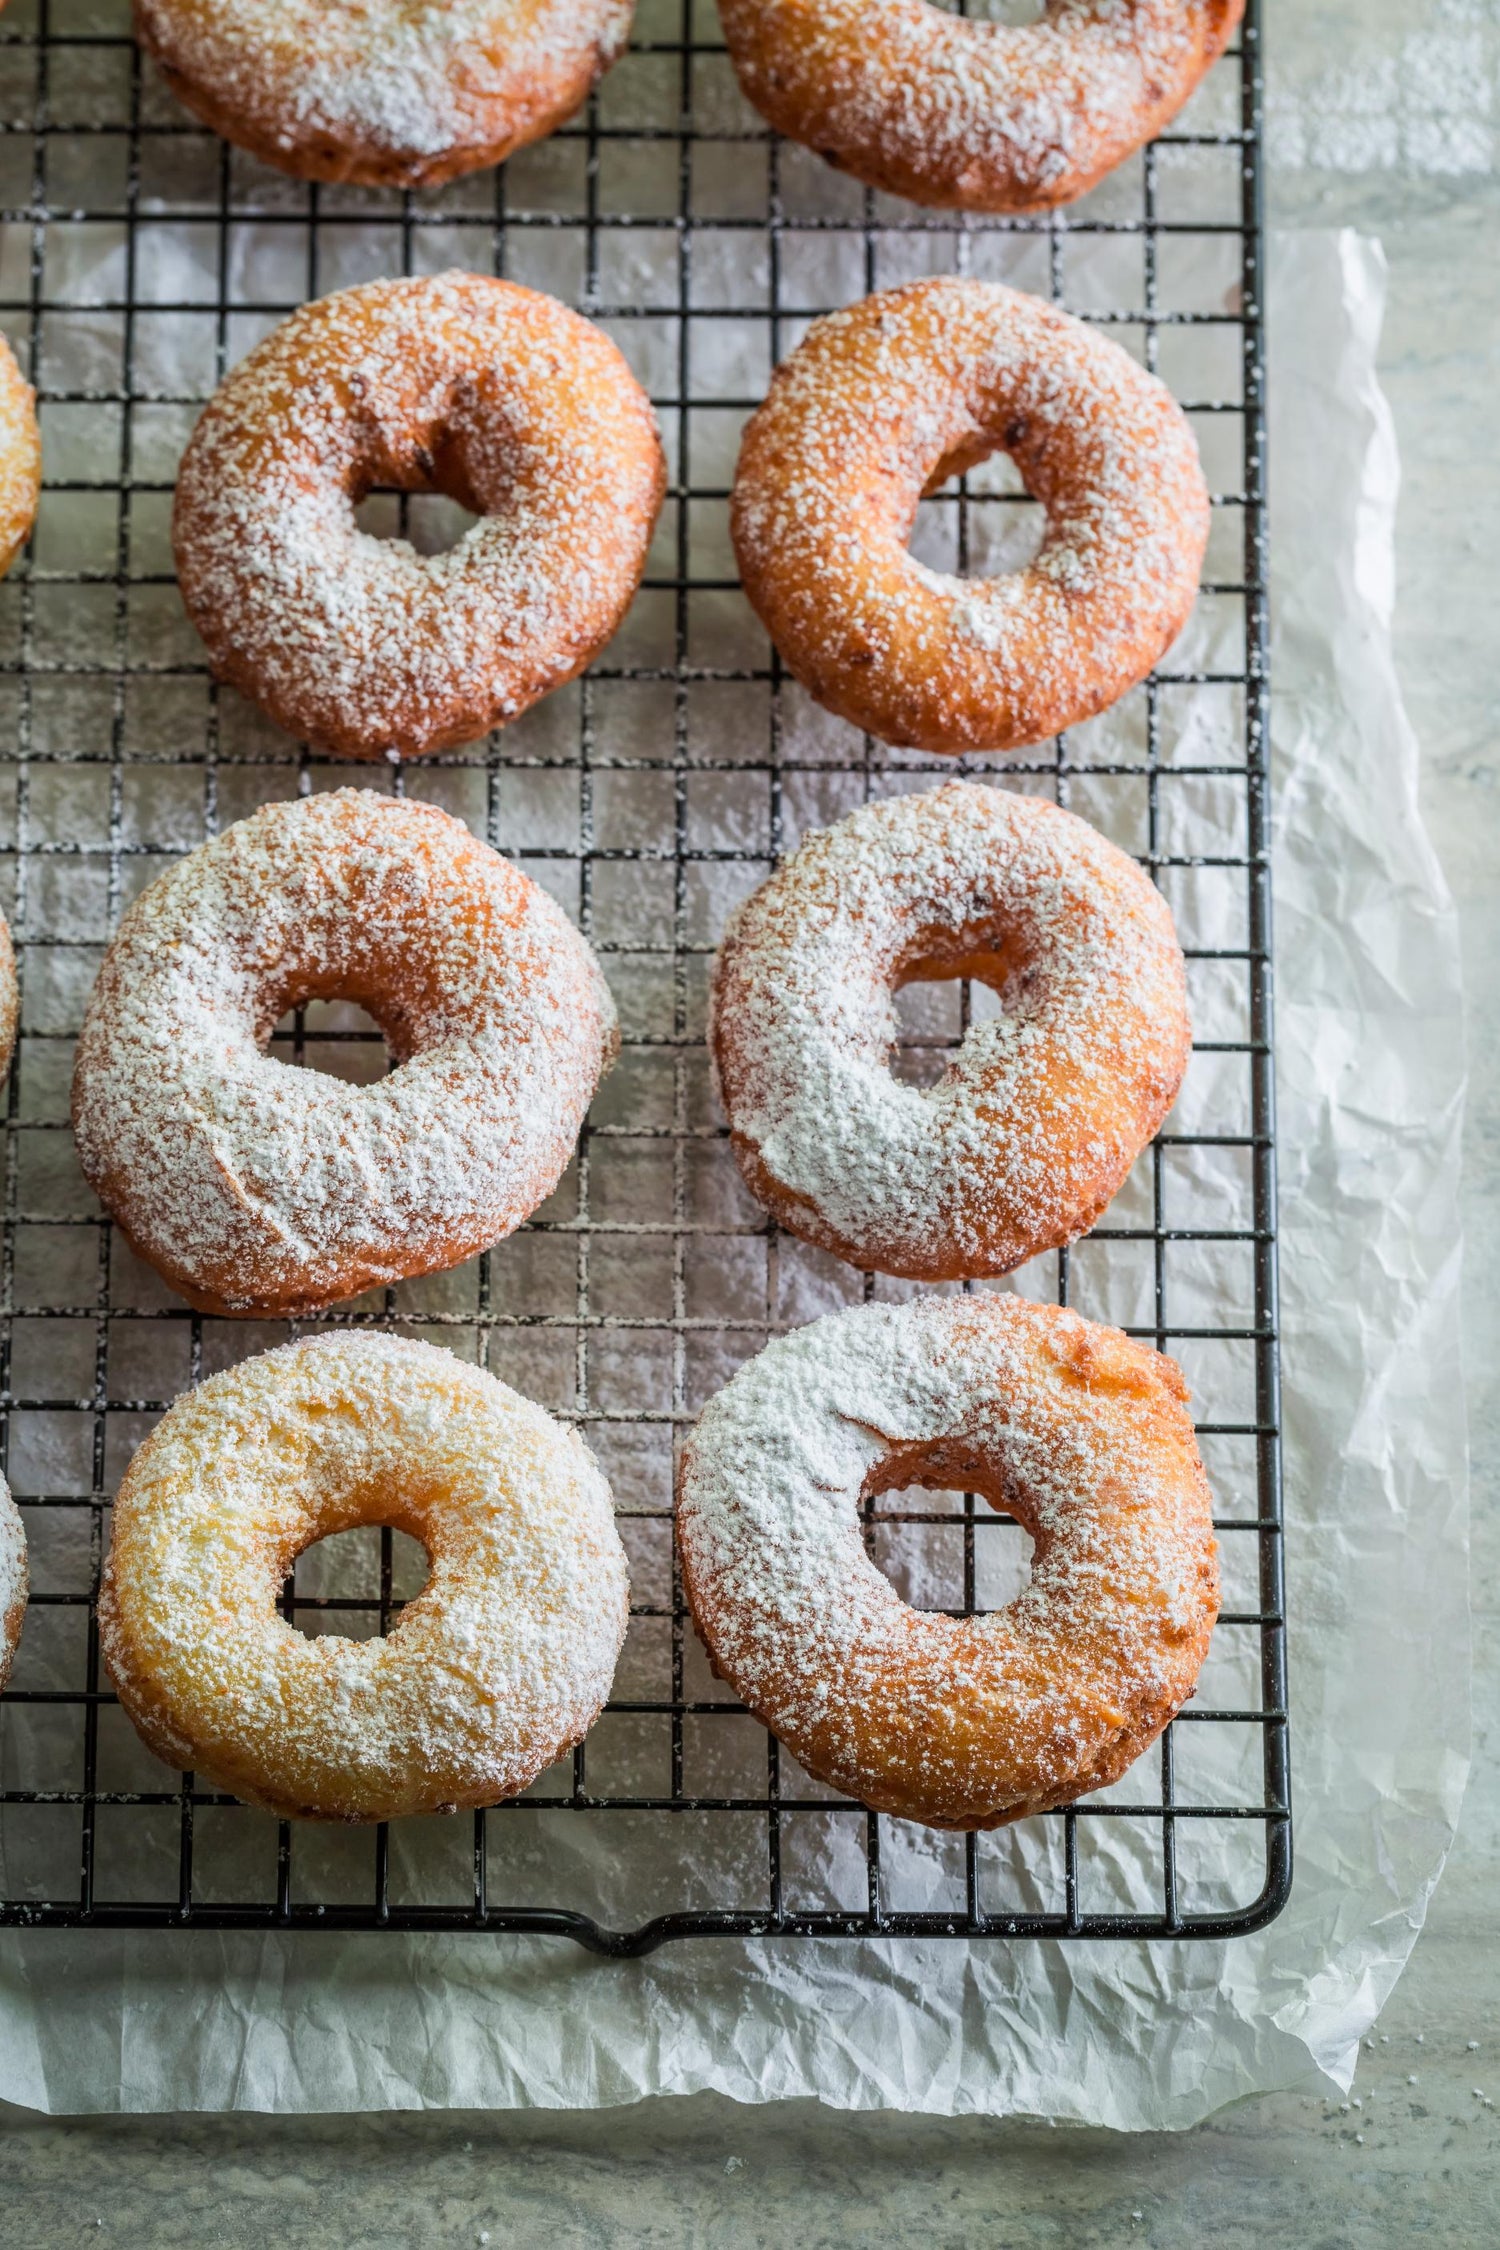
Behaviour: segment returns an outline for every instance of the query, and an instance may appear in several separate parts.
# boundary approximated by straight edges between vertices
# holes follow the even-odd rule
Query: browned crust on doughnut
[[[1047,39],[1085,13],[1084,0],[1049,0],[1044,26],[1012,28],[956,20],[919,0],[888,0],[881,8],[840,0],[719,0],[725,37],[742,91],[775,129],[812,149],[829,164],[880,190],[934,207],[1019,215],[1043,212],[1076,201],[1172,120],[1225,49],[1243,15],[1244,0],[1174,0],[1136,72],[1130,73],[1129,27],[1120,36],[1127,63],[1118,80],[1077,68],[1064,38]]]
[[[29,1559],[23,1520],[4,1478],[0,1476],[0,1578],[9,1578],[14,1567],[14,1591],[0,1620],[0,1689],[4,1688],[10,1676],[27,1608],[30,1588]]]
[[[1075,1393],[1079,1416],[1114,1428],[1108,1440],[1118,1452],[1118,1493],[1154,1482],[1172,1545],[1184,1564],[1180,1628],[1154,1639],[1151,1677],[1119,1682],[1116,1706],[1092,1754],[1068,1768],[1068,1742],[1047,1736],[1037,1713],[1012,1712],[1012,1735],[998,1745],[971,1680],[958,1678],[946,1703],[943,1756],[928,1770],[919,1751],[899,1754],[881,1734],[881,1710],[872,1704],[851,1724],[848,1695],[840,1702],[831,1679],[827,1717],[789,1725],[788,1707],[809,1708],[796,1647],[756,1685],[724,1653],[733,1622],[729,1606],[715,1598],[698,1566],[695,1538],[681,1535],[684,1497],[695,1476],[696,1431],[683,1448],[676,1485],[684,1595],[713,1670],[790,1749],[810,1776],[882,1813],[949,1832],[985,1831],[1061,1807],[1112,1785],[1153,1744],[1194,1692],[1219,1613],[1220,1578],[1211,1489],[1198,1451],[1185,1379],[1175,1361],[1121,1332],[1057,1307],[994,1296],[947,1303],[949,1312],[978,1327],[999,1321],[1031,1335],[1022,1346]],[[1013,1514],[1045,1553],[1046,1533],[1032,1496],[998,1461],[969,1448],[917,1444],[892,1449],[867,1480],[864,1497],[914,1484],[964,1486]],[[1068,1607],[1068,1644],[1082,1673],[1095,1681],[1114,1661],[1106,1601],[1093,1586]],[[908,1677],[898,1648],[880,1665],[880,1701],[900,1709],[920,1710],[933,1696],[931,1669],[915,1662]],[[973,1808],[974,1778],[964,1761],[965,1744],[978,1764],[1005,1769],[1014,1783],[1046,1770],[1053,1779],[980,1811]],[[844,1315],[817,1322],[804,1335],[836,1327]],[[1128,1537],[1132,1506],[1120,1514],[1121,1535]],[[774,1575],[777,1559],[767,1553],[763,1568]],[[1044,1682],[1067,1694],[1068,1679]],[[908,1611],[919,1633],[924,1612]]]
[[[21,1590],[6,1611],[0,1626],[0,1690],[4,1689],[12,1670],[28,1604],[29,1590],[29,1567],[23,1559]]]
[[[213,133],[285,175],[326,184],[343,184],[409,190],[436,186],[475,170],[497,166],[518,149],[548,135],[578,104],[557,115],[545,114],[529,127],[510,130],[485,147],[456,149],[431,158],[411,158],[343,147],[330,137],[306,137],[289,149],[284,140],[262,130],[213,90],[172,65],[143,30],[141,43],[151,50],[165,84],[177,101]],[[584,99],[607,65],[603,58],[579,100]]]
[[[548,136],[575,114],[619,56],[624,40],[612,33],[600,35],[562,65],[527,76],[518,73],[488,107],[486,129],[454,125],[454,145],[434,153],[385,148],[373,137],[323,131],[296,116],[290,99],[277,109],[275,126],[190,66],[191,43],[180,36],[181,0],[134,0],[135,29],[174,97],[209,129],[269,166],[294,177],[324,183],[403,189],[430,188],[477,170],[498,166],[519,150]]]
[[[25,380],[8,343],[0,337],[0,576],[9,571],[30,537],[38,505],[41,483],[41,447],[33,389]]]

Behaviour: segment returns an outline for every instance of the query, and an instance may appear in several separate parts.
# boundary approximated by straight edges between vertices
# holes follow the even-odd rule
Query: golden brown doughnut
[[[1190,425],[1164,385],[1107,338],[1044,302],[996,285],[946,277],[897,288],[818,321],[780,368],[744,435],[732,498],[732,536],[746,592],[786,664],[819,703],[887,741],[932,752],[1008,751],[1036,743],[1105,709],[1147,674],[1180,631],[1193,607],[1209,528],[1209,499]],[[915,561],[905,545],[922,495],[998,450],[1005,450],[1048,515],[1045,542],[1029,568],[984,581],[943,575]]]
[[[0,576],[9,570],[29,538],[37,510],[41,480],[41,449],[33,389],[24,379],[8,343],[0,337]]]
[[[579,1437],[490,1375],[429,1344],[354,1330],[293,1343],[214,1376],[178,1401],[133,1457],[117,1496],[98,1612],[101,1650],[125,1710],[155,1755],[282,1817],[368,1822],[494,1803],[514,1795],[586,1733],[606,1698],[628,1620],[628,1577],[607,1483]],[[422,1542],[432,1574],[385,1638],[305,1637],[278,1612],[279,1594],[299,1555],[318,1540],[364,1524],[391,1525]]]
[[[433,185],[474,169],[498,164],[515,150],[547,135],[577,109],[628,40],[633,0],[135,0],[135,30],[179,100],[214,131],[272,165],[305,179],[408,188]]]
[[[725,36],[743,91],[775,128],[872,186],[932,206],[1018,214],[1052,208],[1080,197],[1175,115],[1225,47],[1243,12],[1244,0],[1047,0],[1042,21],[1021,26],[966,19],[916,0],[719,0]]]
[[[709,1041],[736,1157],[749,1188],[784,1227],[862,1267],[929,1282],[1000,1274],[1088,1232],[1175,1101],[1192,1047],[1184,964],[1167,902],[1137,863],[1086,823],[1044,799],[959,781],[933,791],[872,802],[804,842],[733,916],[714,965]],[[1005,1012],[970,1025],[938,1084],[925,1090],[896,1080],[889,1066],[898,1031],[893,994],[904,982],[963,974],[999,993]]]
[[[684,1448],[677,1487],[677,1522],[686,1597],[717,1670],[813,1776],[883,1812],[945,1829],[994,1827],[1110,1786],[1151,1743],[1193,1691],[1219,1607],[1212,1505],[1178,1368],[1147,1347],[1067,1311],[992,1294],[856,1307],[773,1341],[710,1401]],[[861,1501],[913,1485],[971,1490],[1017,1518],[1036,1544],[1030,1585],[1005,1608],[973,1619],[911,1609],[865,1552]]]
[[[105,956],[79,1039],[72,1113],[81,1168],[136,1250],[200,1310],[299,1317],[376,1285],[452,1266],[512,1232],[550,1192],[568,1161],[592,1093],[617,1048],[614,1006],[591,949],[547,894],[455,819],[433,806],[348,789],[266,806],[166,871],[129,908]],[[319,997],[360,1002],[380,1025],[398,1068],[369,1086],[282,1064],[264,1049],[286,1009]]]
[[[230,681],[290,732],[336,754],[361,758],[414,756],[475,740],[583,669],[615,631],[638,585],[665,484],[664,462],[652,407],[614,344],[599,329],[544,294],[479,275],[455,272],[432,278],[368,283],[300,308],[227,377],[196,427],[179,472],[172,528],[182,595],[217,675]],[[404,540],[382,541],[358,529],[354,507],[373,486],[442,491],[481,517],[448,553],[423,557]]]

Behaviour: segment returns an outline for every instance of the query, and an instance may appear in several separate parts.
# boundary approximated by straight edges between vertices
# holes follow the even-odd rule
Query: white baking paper
[[[1467,1765],[1466,1490],[1458,1315],[1459,970],[1455,921],[1416,806],[1417,750],[1401,710],[1390,647],[1397,454],[1373,371],[1384,284],[1379,248],[1348,235],[1304,234],[1277,242],[1272,322],[1278,959],[1288,1538],[1297,1873],[1290,1906],[1266,1932],[1226,1945],[681,1943],[638,1962],[602,1962],[559,1940],[6,1933],[0,1948],[0,2096],[51,2111],[607,2105],[712,2088],[746,2102],[812,2095],[836,2107],[1040,2115],[1127,2128],[1183,2127],[1238,2096],[1314,2080],[1347,2085],[1356,2047],[1408,1957],[1453,1829]],[[946,1845],[908,1834],[894,1877],[907,1904],[943,1896]],[[607,1890],[598,1849],[581,1843],[572,1882],[580,1904]],[[1104,1873],[1129,1897],[1132,1847],[1122,1837]],[[815,1876],[837,1895],[837,1839]],[[1003,1848],[1040,1850],[1031,1823]],[[803,1312],[824,1309],[812,1280]]]

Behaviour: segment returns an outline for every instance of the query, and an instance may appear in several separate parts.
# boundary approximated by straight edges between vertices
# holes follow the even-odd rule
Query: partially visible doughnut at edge
[[[916,0],[719,0],[726,40],[743,91],[774,127],[869,185],[930,206],[1017,214],[1047,210],[1076,200],[1172,120],[1225,48],[1243,13],[1244,0],[1050,0],[1041,22],[1014,26],[958,16]]]
[[[303,179],[403,188],[431,186],[493,164],[551,132],[576,110],[627,44],[634,0],[380,0],[135,0],[135,30],[179,101],[213,130],[265,162]]]
[[[29,1559],[23,1520],[4,1478],[0,1475],[0,1690],[4,1687],[10,1675],[27,1608],[29,1593]]]
[[[8,343],[0,337],[0,576],[9,571],[29,538],[37,512],[41,479],[41,446],[33,389],[26,381]]]

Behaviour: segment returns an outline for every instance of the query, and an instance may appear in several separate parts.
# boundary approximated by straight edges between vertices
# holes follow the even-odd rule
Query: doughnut
[[[607,1696],[628,1620],[628,1577],[607,1483],[580,1438],[490,1375],[427,1343],[356,1330],[288,1344],[210,1378],[177,1402],[132,1458],[118,1493],[98,1610],[100,1647],[122,1705],[150,1751],[169,1764],[280,1816],[358,1822],[488,1805],[514,1795],[587,1732]],[[279,1613],[279,1594],[299,1555],[320,1539],[364,1524],[391,1525],[422,1542],[431,1576],[385,1638],[305,1637]]]
[[[1010,751],[1039,742],[1102,711],[1143,678],[1176,637],[1194,605],[1211,510],[1190,424],[1166,388],[1115,344],[1049,304],[995,284],[940,277],[877,295],[819,321],[778,370],[742,441],[730,512],[735,549],[746,593],[789,669],[819,703],[884,740],[930,752]],[[1002,448],[1048,516],[1043,545],[1029,568],[986,580],[948,576],[918,563],[906,546],[920,499]]]
[[[1135,862],[1086,823],[1044,799],[959,781],[869,804],[808,839],[732,917],[712,972],[709,1043],[735,1156],[748,1186],[783,1227],[864,1268],[928,1282],[1002,1274],[1089,1231],[1171,1109],[1191,1052],[1185,968],[1167,903]],[[970,1024],[938,1084],[925,1090],[896,1080],[889,1066],[899,1029],[893,993],[908,981],[973,977],[998,994],[1004,1012]]]
[[[617,1046],[615,1008],[590,947],[538,886],[442,810],[353,789],[264,807],[164,872],[127,911],[106,953],[84,1020],[73,1080],[73,1127],[83,1173],[137,1252],[195,1307],[214,1314],[301,1317],[375,1285],[455,1265],[507,1235],[550,1193],[570,1157],[585,1109]],[[396,1067],[376,1083],[360,1086],[276,1061],[264,1048],[283,1012],[314,998],[356,1001],[377,1021]]]
[[[182,597],[217,676],[237,687],[283,728],[328,753],[366,759],[414,756],[475,740],[583,669],[615,631],[637,587],[666,483],[653,410],[615,345],[597,328],[545,295],[481,275],[452,272],[438,277],[369,283],[301,307],[230,373],[199,421],[182,460],[172,530]],[[381,541],[358,528],[354,508],[374,486],[442,492],[480,517],[448,553],[420,556],[406,540]]]
[[[27,1547],[22,1518],[4,1478],[0,1476],[0,1688],[4,1687],[11,1670],[27,1607],[29,1584]]]
[[[35,409],[35,394],[23,376],[8,343],[0,337],[0,576],[9,571],[29,538],[37,510],[41,479],[41,444]]]
[[[716,1670],[814,1777],[884,1813],[949,1830],[995,1827],[1110,1786],[1154,1740],[1193,1690],[1219,1608],[1212,1504],[1178,1367],[1146,1346],[1059,1308],[992,1294],[852,1308],[773,1341],[710,1401],[682,1452],[676,1520],[687,1600]],[[1030,1585],[1006,1608],[963,1618],[908,1607],[864,1550],[861,1503],[915,1484],[971,1490],[1017,1519],[1035,1544]]]
[[[1243,13],[1244,0],[1046,0],[1042,21],[1018,26],[966,19],[914,0],[719,0],[725,36],[742,91],[775,128],[871,186],[923,204],[981,212],[1036,213],[1071,203],[1166,125],[1225,48]]]
[[[134,0],[135,31],[178,99],[212,130],[269,164],[307,180],[403,188],[432,186],[473,170],[499,164],[513,151],[547,135],[577,109],[627,44],[634,0]]]
[[[0,913],[0,1080],[8,1072],[14,1050],[18,1028],[20,1001],[14,952],[8,925]]]

